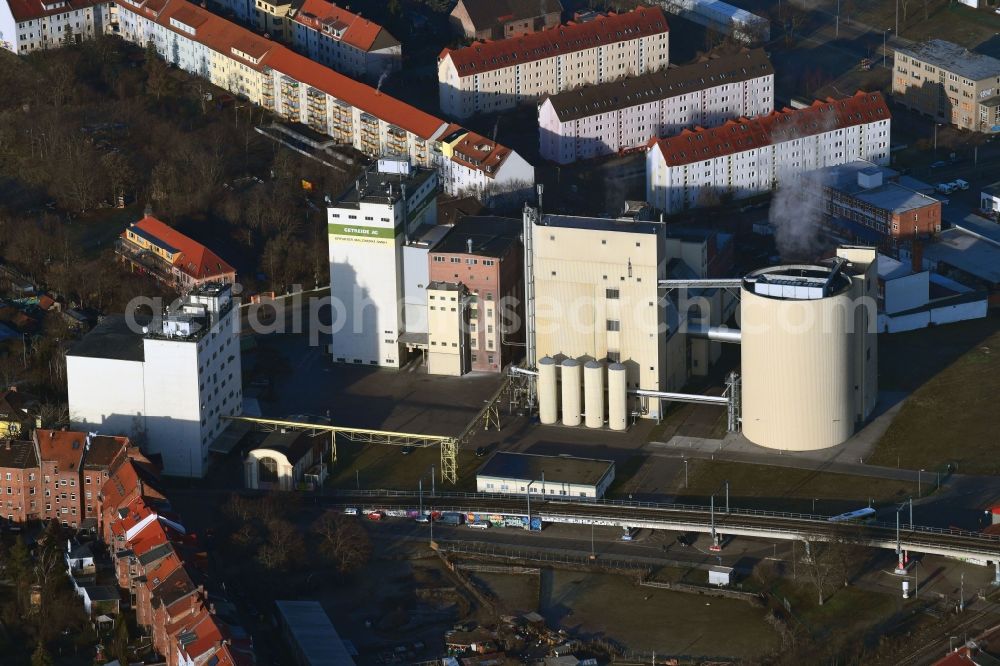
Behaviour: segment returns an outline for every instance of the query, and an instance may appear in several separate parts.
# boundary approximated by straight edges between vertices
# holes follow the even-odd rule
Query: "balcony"
[[[133,271],[149,275],[160,282],[172,285],[176,283],[176,277],[172,265],[153,253],[123,238],[119,238],[115,245],[115,252],[124,263],[128,264]]]

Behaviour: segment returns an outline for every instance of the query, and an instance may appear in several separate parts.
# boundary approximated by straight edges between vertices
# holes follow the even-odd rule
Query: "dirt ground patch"
[[[776,648],[779,642],[778,637],[765,623],[763,610],[741,601],[696,596],[659,589],[638,587],[631,579],[613,575],[545,570],[542,579],[541,612],[551,627],[563,627],[577,636],[612,639],[632,650],[654,650],[668,654],[729,657],[755,657]]]

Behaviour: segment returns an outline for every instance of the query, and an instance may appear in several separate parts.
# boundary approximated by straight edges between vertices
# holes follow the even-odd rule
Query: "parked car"
[[[935,187],[936,191],[940,193],[949,194],[953,192],[955,188],[953,184],[949,183],[938,183]]]
[[[970,186],[968,182],[962,179],[957,179],[951,183],[951,184],[961,190],[968,190]]]
[[[359,514],[359,510],[357,508],[353,507],[346,507],[343,511],[344,515],[357,515]]]
[[[934,169],[943,167],[947,165],[947,161],[939,160],[934,162],[930,165],[930,168]]]
[[[401,454],[405,456],[411,454],[415,449],[415,447],[407,445],[408,446],[403,446],[401,449]]]
[[[492,445],[479,446],[475,451],[475,455],[478,457],[483,457],[489,453],[493,449]]]
[[[367,514],[367,519],[374,521],[378,521],[383,520],[386,516],[385,512],[380,510],[376,510],[378,511],[373,511]]]
[[[486,521],[477,520],[477,521],[470,522],[467,524],[469,528],[480,529],[484,530],[490,528],[490,523]]]
[[[422,514],[415,517],[415,522],[423,524],[430,523],[432,519],[426,514]]]

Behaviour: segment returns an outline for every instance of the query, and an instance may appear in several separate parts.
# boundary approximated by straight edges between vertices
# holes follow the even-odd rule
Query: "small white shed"
[[[732,575],[734,570],[732,567],[718,566],[713,566],[709,568],[708,581],[710,585],[725,586],[731,585],[732,580]]]

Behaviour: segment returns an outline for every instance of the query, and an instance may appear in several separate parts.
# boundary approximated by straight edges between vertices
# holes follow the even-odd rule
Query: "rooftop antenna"
[[[539,216],[541,216],[543,205],[543,198],[544,184],[540,183],[536,185],[538,204],[538,210]]]

